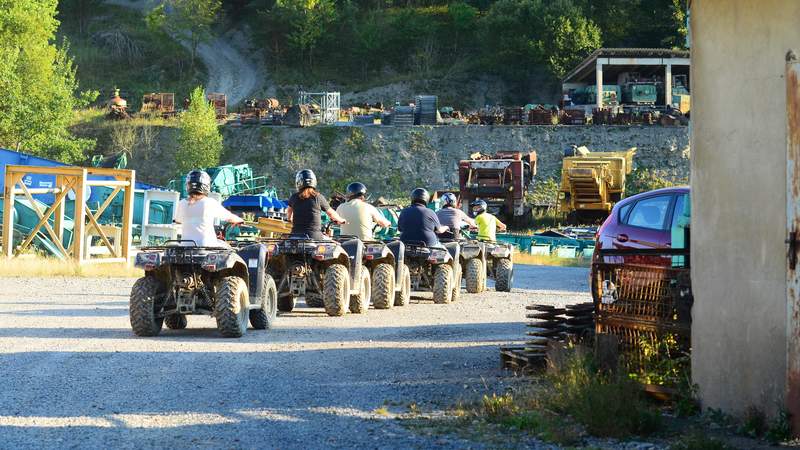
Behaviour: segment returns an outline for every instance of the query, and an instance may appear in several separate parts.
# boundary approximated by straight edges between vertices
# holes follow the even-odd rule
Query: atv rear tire
[[[466,274],[465,278],[466,282],[466,291],[469,293],[479,293],[483,291],[485,283],[486,270],[481,259],[473,258],[466,261]]]
[[[369,308],[372,290],[370,274],[368,269],[362,266],[360,274],[358,278],[358,293],[350,296],[350,302],[349,309],[351,313],[358,314],[363,314],[367,312]]]
[[[376,309],[391,309],[395,304],[395,271],[393,265],[386,263],[379,263],[372,272],[372,300],[373,304]]]
[[[164,324],[170,329],[177,330],[186,328],[188,323],[187,318],[184,314],[171,314],[164,319]]]
[[[249,294],[247,285],[243,279],[237,276],[229,276],[221,279],[217,282],[215,300],[215,309],[214,313],[219,331],[224,337],[241,337],[246,333],[249,313],[248,315]]]
[[[407,265],[403,264],[401,267],[402,273],[400,277],[401,283],[400,290],[395,293],[394,304],[396,306],[403,306],[407,305],[410,301],[411,293],[411,285],[410,270]]]
[[[433,301],[437,304],[446,304],[451,302],[452,298],[453,268],[450,265],[442,264],[435,269],[433,287]]]
[[[251,326],[255,329],[259,330],[263,330],[272,328],[277,314],[277,291],[275,283],[271,276],[266,275],[263,290],[261,302],[261,307],[257,309],[251,309],[249,312],[249,318]]]
[[[496,273],[495,278],[495,290],[501,292],[510,292],[512,287],[513,279],[513,264],[511,260],[507,259],[499,259],[495,261],[496,268],[495,269]]]
[[[326,269],[324,277],[323,296],[324,305],[326,312],[329,316],[343,316],[348,308],[349,292],[349,274],[347,268],[341,264],[333,264]]]
[[[278,311],[283,312],[290,312],[294,309],[295,305],[295,299],[292,295],[287,295],[287,296],[279,298],[277,303]]]
[[[159,334],[162,328],[164,320],[163,318],[156,318],[156,314],[161,308],[161,298],[163,290],[162,284],[153,276],[146,276],[137,280],[132,288],[130,297],[129,310],[129,316],[132,329],[137,336],[155,336]]]
[[[451,302],[455,302],[460,299],[461,288],[462,270],[460,263],[456,261],[455,266],[455,270],[453,279],[452,283],[452,287]]]

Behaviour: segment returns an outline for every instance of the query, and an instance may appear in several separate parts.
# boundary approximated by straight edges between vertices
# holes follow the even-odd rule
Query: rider
[[[295,185],[297,192],[290,197],[287,210],[287,218],[292,224],[291,234],[306,236],[316,240],[327,239],[322,232],[321,215],[323,210],[333,222],[340,224],[345,222],[329,205],[324,196],[317,191],[317,179],[313,171],[309,169],[304,169],[297,172],[295,179]]]
[[[374,240],[373,233],[373,229],[376,224],[383,228],[387,228],[391,225],[375,207],[365,201],[366,194],[367,190],[365,184],[358,182],[353,182],[347,186],[347,195],[348,201],[338,206],[337,213],[348,222],[340,227],[343,235],[355,236],[364,241],[370,241]]]
[[[441,225],[437,216],[432,210],[427,208],[427,204],[430,200],[430,196],[427,190],[423,188],[415,188],[411,194],[411,205],[401,211],[398,221],[398,227],[401,233],[400,240],[406,243],[415,243],[422,242],[429,247],[438,247],[439,243],[436,233],[443,233],[450,230],[449,228]]]
[[[210,192],[211,178],[204,170],[193,170],[186,176],[186,187],[188,198],[180,201],[176,209],[174,222],[182,225],[182,240],[193,241],[200,247],[217,247],[221,245],[226,246],[224,242],[217,239],[214,228],[214,221],[219,220],[234,224],[242,224],[243,220],[223,207],[217,200],[209,197]]]
[[[476,228],[476,224],[474,220],[457,207],[457,199],[454,194],[447,192],[442,197],[442,208],[436,213],[439,220],[443,226],[447,226],[455,239],[459,239],[462,226],[466,224],[472,228]]]
[[[475,200],[470,204],[478,229],[478,239],[492,242],[496,241],[496,230],[504,231],[508,228],[501,221],[487,211],[487,203],[482,200]]]

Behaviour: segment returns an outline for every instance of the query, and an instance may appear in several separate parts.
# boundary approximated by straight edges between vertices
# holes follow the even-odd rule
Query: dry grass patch
[[[520,252],[516,252],[514,255],[514,264],[531,265],[540,265],[566,267],[590,267],[591,263],[590,259],[586,258],[562,258],[550,255],[536,255]]]
[[[21,257],[12,259],[0,259],[0,277],[75,277],[98,278],[137,278],[143,275],[142,270],[119,263],[79,265],[72,261],[37,257]]]

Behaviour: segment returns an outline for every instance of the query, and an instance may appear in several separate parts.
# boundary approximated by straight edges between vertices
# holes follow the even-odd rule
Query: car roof
[[[681,194],[686,193],[690,193],[690,186],[673,186],[671,187],[662,188],[644,192],[628,197],[627,197],[616,204],[614,210],[618,207],[629,203],[634,202],[644,197],[647,197],[659,194],[674,194],[676,193]]]

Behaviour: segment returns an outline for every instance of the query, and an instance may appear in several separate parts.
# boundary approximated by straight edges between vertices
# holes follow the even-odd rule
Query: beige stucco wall
[[[782,403],[786,377],[786,247],[785,242],[786,165],[784,60],[787,50],[800,48],[800,0],[693,0],[692,5],[692,181],[692,276],[695,299],[693,311],[693,379],[698,384],[704,406],[740,413],[751,404],[773,414]]]

